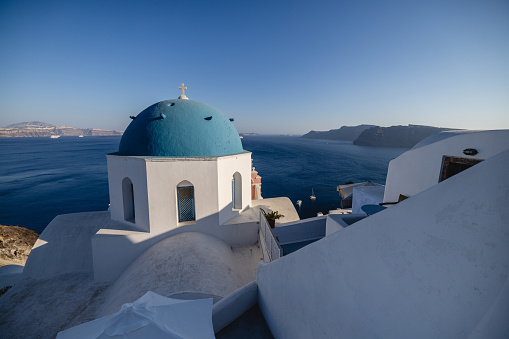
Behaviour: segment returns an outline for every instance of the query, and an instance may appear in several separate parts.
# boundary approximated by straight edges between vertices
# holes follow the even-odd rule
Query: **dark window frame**
[[[467,158],[454,156],[448,156],[444,155],[442,159],[442,164],[439,179],[439,183],[469,168],[483,161],[484,159],[471,158]]]
[[[183,222],[196,221],[195,201],[194,186],[178,186],[177,189],[178,213],[178,221]],[[180,194],[184,195],[184,194],[188,195],[188,192],[183,191],[191,189],[191,198],[182,198]],[[185,208],[190,211],[183,211],[184,207]],[[184,206],[184,201],[187,206]],[[188,205],[191,204],[191,206]]]

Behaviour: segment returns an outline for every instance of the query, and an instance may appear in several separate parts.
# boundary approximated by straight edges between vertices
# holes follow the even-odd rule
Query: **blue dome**
[[[181,99],[175,99],[158,102],[142,111],[130,124],[125,131],[120,142],[118,154],[124,156],[151,156],[174,157],[189,157],[220,156],[236,154],[243,152],[242,144],[237,131],[229,119],[217,109],[209,105],[196,101]]]

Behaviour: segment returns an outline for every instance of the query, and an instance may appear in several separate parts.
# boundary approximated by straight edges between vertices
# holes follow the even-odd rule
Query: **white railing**
[[[267,251],[269,255],[269,260],[272,261],[276,260],[283,256],[283,252],[274,236],[270,226],[262,211],[260,211],[260,230],[261,236],[259,240],[264,241]]]

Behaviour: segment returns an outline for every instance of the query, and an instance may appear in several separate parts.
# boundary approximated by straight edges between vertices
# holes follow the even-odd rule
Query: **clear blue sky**
[[[37,120],[60,125],[124,130],[130,121],[129,117],[158,101],[178,97],[181,81],[189,87],[186,94],[189,98],[211,104],[234,119],[238,132],[281,133],[302,133],[364,123],[384,126],[414,124],[475,129],[509,128],[509,0],[451,1],[201,1],[45,1],[1,0],[0,5],[0,127],[17,122]]]

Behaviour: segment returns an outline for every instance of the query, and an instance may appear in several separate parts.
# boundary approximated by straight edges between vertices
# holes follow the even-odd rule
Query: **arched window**
[[[194,190],[194,186],[188,181],[183,181],[177,185],[178,214],[179,222],[192,221],[196,219],[195,212]]]
[[[240,173],[236,172],[233,176],[232,181],[232,208],[235,209],[241,209],[242,207],[242,181]]]
[[[134,193],[132,181],[126,176],[122,181],[122,188],[123,204],[124,220],[135,223],[135,214],[134,197]]]

